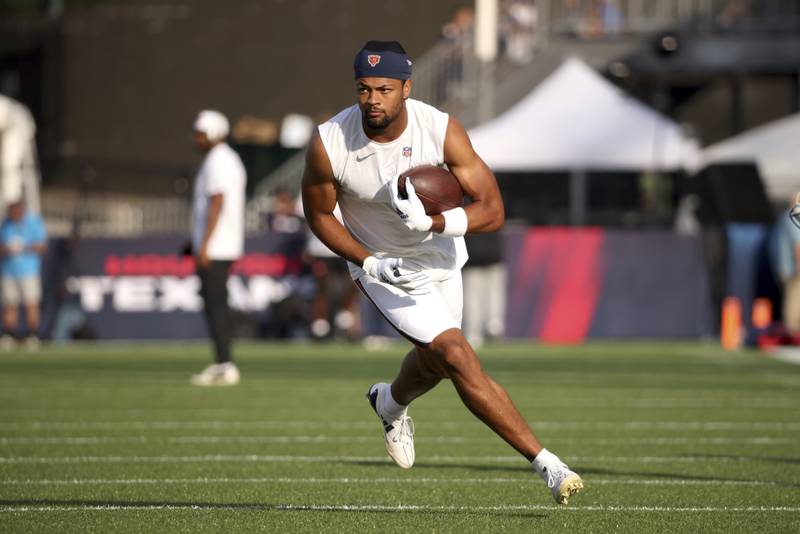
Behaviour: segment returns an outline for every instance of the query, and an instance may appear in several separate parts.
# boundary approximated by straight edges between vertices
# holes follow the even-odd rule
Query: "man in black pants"
[[[227,286],[228,274],[231,264],[243,254],[244,240],[244,209],[246,174],[240,158],[225,141],[229,128],[228,122],[224,115],[216,111],[201,111],[194,123],[194,145],[206,155],[195,180],[192,215],[192,248],[195,259],[208,326],[215,350],[216,362],[198,374],[192,376],[192,383],[199,386],[234,385],[239,382],[239,371],[230,359],[231,331]]]

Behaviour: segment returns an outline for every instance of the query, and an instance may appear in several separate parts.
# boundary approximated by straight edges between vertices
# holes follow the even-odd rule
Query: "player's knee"
[[[472,356],[463,346],[457,344],[453,344],[448,346],[442,356],[442,361],[444,366],[447,370],[449,376],[453,377],[453,374],[465,374],[474,364]]]
[[[462,374],[467,372],[478,365],[477,359],[464,338],[460,333],[457,335],[443,335],[435,339],[431,345],[431,349],[441,367],[449,378],[454,374]]]

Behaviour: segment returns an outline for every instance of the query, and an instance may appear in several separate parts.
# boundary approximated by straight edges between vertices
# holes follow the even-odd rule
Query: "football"
[[[398,183],[398,191],[400,198],[407,199],[406,186],[406,180],[411,180],[415,191],[424,206],[427,215],[435,215],[462,205],[464,194],[459,182],[453,174],[443,168],[431,165],[422,165],[408,170],[399,176]]]

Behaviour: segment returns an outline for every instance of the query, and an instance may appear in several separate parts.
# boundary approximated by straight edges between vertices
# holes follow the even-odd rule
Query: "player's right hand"
[[[400,177],[396,177],[389,182],[391,200],[393,209],[397,212],[406,227],[415,231],[426,232],[430,231],[433,222],[431,217],[426,214],[424,205],[417,195],[410,180],[405,180],[406,199],[401,198],[398,185]]]
[[[424,273],[420,271],[402,272],[402,258],[377,258],[373,256],[369,256],[364,261],[362,267],[369,275],[378,280],[401,288],[407,291],[418,290],[429,281],[429,277]]]

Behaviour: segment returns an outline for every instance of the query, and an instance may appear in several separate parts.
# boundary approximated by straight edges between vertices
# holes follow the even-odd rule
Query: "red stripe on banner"
[[[536,269],[537,275],[533,281],[536,288],[536,294],[529,289],[525,294],[527,298],[533,297],[535,300],[530,321],[529,333],[530,337],[538,337],[540,329],[547,315],[549,304],[552,300],[555,289],[548,281],[552,276],[551,270],[559,258],[558,252],[554,247],[554,232],[552,228],[537,228],[528,232],[525,245],[536,252],[535,256],[536,265],[529,268]]]
[[[546,343],[580,343],[586,338],[592,323],[602,285],[603,267],[600,260],[604,234],[602,229],[590,228],[583,229],[549,228],[551,253],[546,272],[544,283],[548,293],[547,298],[542,299],[540,308],[545,314],[539,333],[539,339]],[[532,326],[539,322],[534,316]]]
[[[522,249],[517,261],[518,285],[510,292],[508,309],[517,314],[527,313],[530,308],[530,297],[534,287],[543,275],[544,267],[547,261],[547,247],[542,245],[540,235],[536,232],[528,231],[524,237]]]

